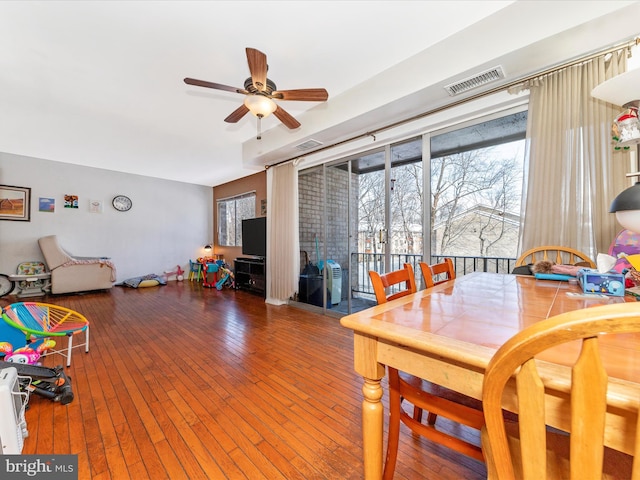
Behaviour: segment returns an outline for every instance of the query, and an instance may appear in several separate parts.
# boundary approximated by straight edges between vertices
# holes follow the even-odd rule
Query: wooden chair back
[[[455,270],[453,262],[451,258],[446,258],[440,263],[429,265],[424,262],[420,262],[419,264],[425,283],[425,288],[430,288],[434,286],[456,278]]]
[[[481,433],[489,477],[502,480],[560,478],[582,479],[593,478],[640,478],[640,467],[635,467],[635,475],[630,475],[632,456],[603,446],[604,439],[617,437],[616,428],[626,428],[635,430],[635,445],[628,446],[631,454],[639,452],[637,421],[638,417],[638,404],[623,406],[618,401],[614,408],[628,410],[628,425],[607,425],[608,389],[610,401],[616,397],[615,390],[621,388],[630,388],[640,396],[640,385],[620,380],[609,381],[600,353],[599,344],[607,342],[600,335],[640,332],[640,308],[637,303],[629,302],[583,309],[563,314],[536,323],[521,331],[502,345],[489,363],[484,378],[482,399],[486,426]],[[570,374],[571,381],[570,400],[566,399],[570,425],[570,435],[547,428],[545,424],[545,401],[552,401],[545,394],[545,383],[553,382],[554,375],[541,375],[542,364],[533,357],[548,349],[569,342],[581,342],[581,348]],[[504,423],[502,409],[504,401],[518,408],[518,424]],[[506,387],[512,396],[515,388],[517,398],[502,398]]]
[[[578,263],[583,263],[591,268],[596,268],[596,264],[589,256],[573,248],[560,246],[540,246],[528,250],[521,255],[517,260],[515,266],[517,267],[535,263],[542,260],[551,261],[557,264],[565,264],[574,265]]]
[[[388,301],[408,295],[417,291],[416,283],[413,269],[411,264],[405,263],[403,269],[393,271],[381,274],[375,271],[370,271],[369,273],[376,298],[378,304],[386,303]]]

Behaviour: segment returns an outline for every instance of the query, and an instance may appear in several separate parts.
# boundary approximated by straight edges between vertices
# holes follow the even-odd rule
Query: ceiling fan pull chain
[[[258,118],[257,125],[257,140],[261,140],[261,123],[262,115],[257,115],[257,120]]]

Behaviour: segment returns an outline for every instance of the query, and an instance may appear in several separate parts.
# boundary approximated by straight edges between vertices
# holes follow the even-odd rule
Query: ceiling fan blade
[[[314,88],[312,89],[282,90],[273,92],[271,97],[283,100],[306,101],[326,101],[328,98],[328,93],[326,89],[322,88]]]
[[[299,128],[301,124],[292,116],[281,107],[278,105],[276,109],[273,113],[284,125],[291,129]]]
[[[249,110],[243,103],[241,106],[231,113],[228,117],[224,119],[225,122],[230,123],[234,123],[238,122],[241,118],[249,112]]]
[[[266,55],[258,50],[251,48],[246,48],[246,54],[250,72],[254,87],[259,91],[265,91],[267,84],[267,59]]]
[[[195,79],[191,78],[185,78],[184,81],[186,84],[203,87],[233,92],[247,95],[248,93],[246,90],[217,83],[200,80]]]

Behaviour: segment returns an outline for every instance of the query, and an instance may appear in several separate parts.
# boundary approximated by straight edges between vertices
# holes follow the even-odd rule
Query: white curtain
[[[626,49],[607,57],[603,56],[582,64],[564,69],[529,82],[530,95],[525,162],[525,175],[521,221],[520,253],[535,246],[558,245],[576,248],[594,258],[598,252],[607,252],[610,244],[620,229],[613,214],[608,213],[610,204],[617,194],[628,186],[625,177],[629,161],[627,152],[614,153],[611,137],[611,126],[614,118],[621,108],[592,98],[590,94],[594,87],[626,70]]]
[[[267,279],[266,290],[266,302],[278,305],[287,303],[288,299],[298,290],[298,283],[300,267],[298,192],[298,173],[297,168],[291,161],[287,163],[269,168],[267,172]]]

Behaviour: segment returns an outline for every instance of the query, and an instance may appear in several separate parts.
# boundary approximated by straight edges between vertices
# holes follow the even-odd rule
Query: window
[[[483,122],[431,137],[431,254],[435,256],[515,257],[517,252],[520,218],[520,205],[522,190],[524,149],[526,129],[527,110]]]
[[[254,218],[255,214],[256,196],[255,192],[250,192],[244,194],[220,200],[217,201],[218,244],[221,246],[241,246],[242,242],[241,223],[243,219]]]

